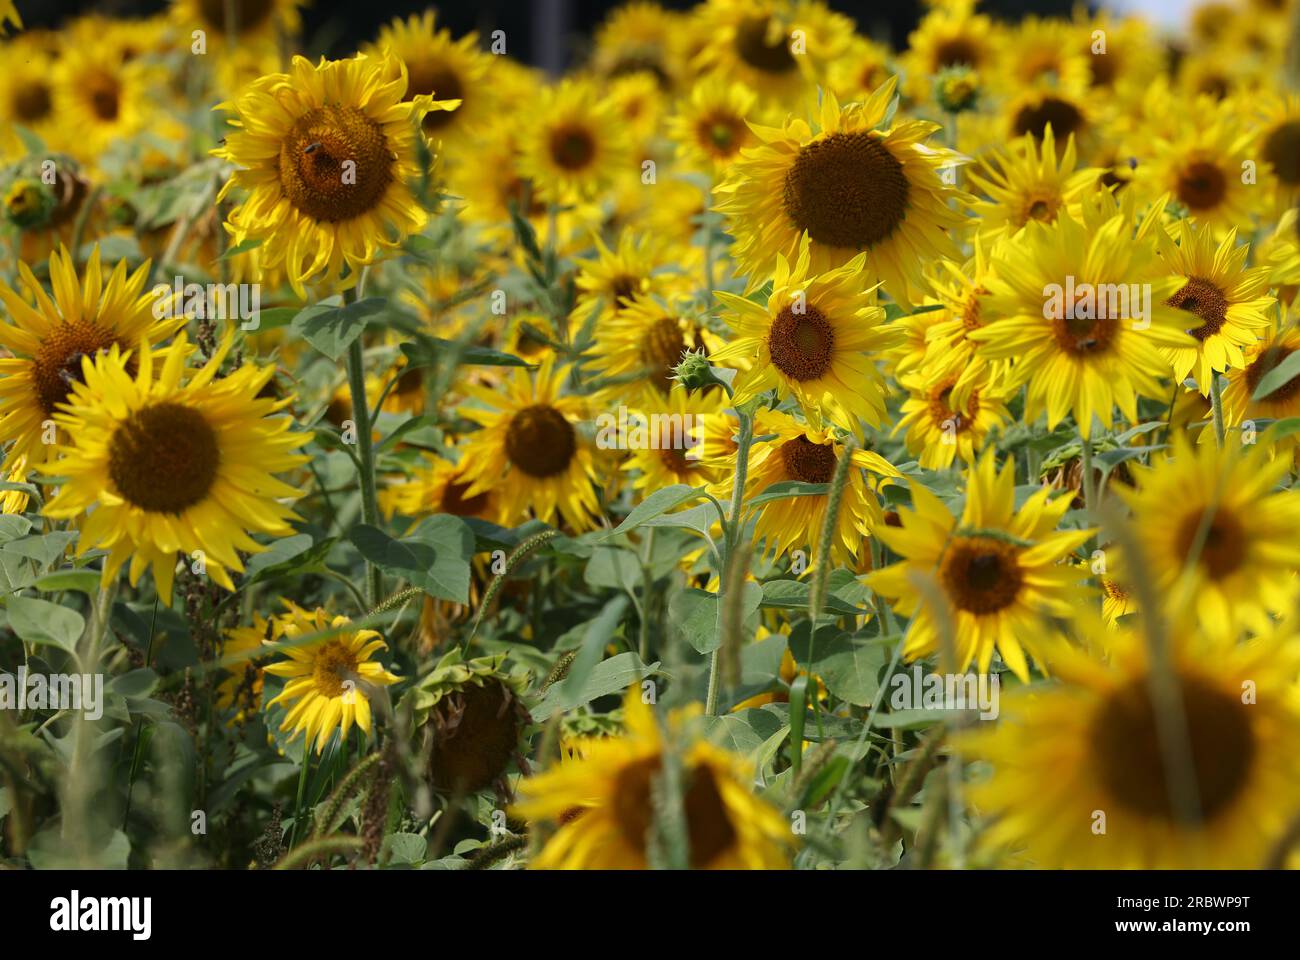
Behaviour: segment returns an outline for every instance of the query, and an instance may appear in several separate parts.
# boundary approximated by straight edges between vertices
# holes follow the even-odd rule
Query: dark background
[[[494,29],[505,29],[509,54],[525,61],[558,70],[582,58],[591,32],[611,10],[622,4],[616,0],[462,0],[458,2],[431,3],[426,0],[317,0],[303,11],[304,40],[309,52],[341,56],[353,52],[359,43],[375,38],[380,26],[395,17],[420,12],[431,6],[439,11],[438,21],[458,36],[475,28],[485,34]],[[863,33],[902,48],[924,9],[920,0],[884,0],[880,2],[832,0],[830,7],[854,17]],[[16,0],[26,27],[56,27],[65,19],[87,11],[122,17],[143,16],[160,12],[167,7],[165,0]],[[994,16],[1014,20],[1028,12],[1068,17],[1075,0],[985,0],[980,9]],[[695,5],[691,0],[663,0],[661,6],[683,10]]]

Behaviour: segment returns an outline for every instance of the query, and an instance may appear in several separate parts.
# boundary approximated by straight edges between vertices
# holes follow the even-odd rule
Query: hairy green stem
[[[374,457],[369,411],[366,396],[362,338],[357,336],[348,347],[347,372],[351,398],[352,416],[355,426],[357,440],[362,519],[367,525],[379,527],[379,513],[377,505]],[[366,558],[366,605],[372,607],[383,597],[382,570]]]

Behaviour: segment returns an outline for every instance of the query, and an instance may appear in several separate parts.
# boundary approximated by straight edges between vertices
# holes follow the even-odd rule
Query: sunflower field
[[[1002,19],[969,0],[932,0],[893,44],[820,0],[709,0],[675,11],[637,0],[588,25],[566,72],[527,66],[507,28],[456,35],[435,11],[390,17],[374,36],[312,39],[303,0],[175,0],[145,20],[85,14],[36,30],[25,0],[0,0],[0,865],[6,868],[527,869],[1255,868],[1300,866],[1300,10],[1297,0],[1209,0],[1176,27],[1106,11]]]

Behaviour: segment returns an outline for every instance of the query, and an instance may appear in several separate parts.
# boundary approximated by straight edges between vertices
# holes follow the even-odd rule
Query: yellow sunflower
[[[663,401],[672,386],[673,372],[686,350],[698,351],[716,343],[716,337],[708,337],[688,307],[680,301],[676,309],[659,299],[639,294],[618,302],[622,305],[613,312],[605,311],[595,327],[588,369],[599,378],[597,393],[598,400],[621,399],[636,405],[651,405]]]
[[[472,497],[490,490],[499,499],[503,513],[514,522],[522,522],[530,513],[546,523],[561,518],[575,531],[591,530],[600,511],[595,487],[597,480],[591,443],[575,428],[586,416],[586,402],[579,396],[560,394],[570,372],[566,367],[556,368],[554,355],[548,353],[535,373],[520,368],[495,390],[467,383],[463,392],[478,405],[462,405],[460,414],[484,428],[470,435],[462,455],[466,479],[472,482],[462,496]]]
[[[907,450],[918,457],[922,469],[947,470],[958,456],[966,465],[974,463],[990,432],[998,428],[1011,417],[1001,397],[973,386],[965,392],[961,401],[955,399],[955,378],[928,385],[919,380],[903,381],[910,394],[901,407],[901,417],[893,433],[905,432]]]
[[[826,91],[820,109],[820,124],[816,131],[801,119],[790,119],[780,128],[754,126],[763,145],[743,151],[729,179],[714,189],[720,211],[727,215],[738,268],[750,276],[750,290],[762,285],[778,253],[795,261],[803,234],[810,236],[811,270],[823,274],[865,252],[867,272],[880,278],[891,297],[904,303],[923,292],[922,261],[939,256],[958,256],[948,231],[962,224],[965,218],[948,204],[968,197],[943,181],[942,170],[954,171],[961,158],[952,151],[923,143],[939,126],[920,120],[885,121],[896,86],[892,77],[863,104],[850,104],[841,109],[834,95]]]
[[[968,172],[969,183],[987,199],[977,200],[970,209],[981,219],[978,228],[981,234],[992,236],[1015,233],[1031,220],[1051,223],[1062,209],[1077,213],[1083,197],[1095,190],[1103,171],[1099,168],[1087,167],[1076,170],[1077,157],[1073,137],[1069,137],[1064,152],[1058,157],[1053,131],[1049,122],[1039,143],[1030,132],[1013,143],[1009,149],[994,150],[984,155],[978,167]]]
[[[988,78],[996,69],[999,53],[999,45],[993,22],[987,15],[974,13],[975,2],[934,4],[908,38],[908,48],[901,61],[908,79],[907,92],[914,101],[923,102],[930,100],[933,90],[932,79],[945,69],[963,65]]]
[[[968,471],[965,503],[960,521],[921,483],[911,483],[913,509],[899,511],[900,526],[880,525],[875,535],[903,560],[866,576],[866,583],[893,602],[895,611],[910,619],[903,654],[909,661],[944,650],[941,623],[950,620],[957,671],[965,671],[973,661],[981,673],[988,672],[995,649],[1020,680],[1029,679],[1028,654],[1040,667],[1060,632],[1047,617],[1069,618],[1085,592],[1080,583],[1085,572],[1065,561],[1094,531],[1056,529],[1073,498],[1067,495],[1050,500],[1051,489],[1043,486],[1018,508],[1015,503],[1014,464],[1009,461],[999,473],[994,455],[987,453]],[[932,578],[949,610],[937,611],[913,579],[918,576]]]
[[[545,772],[520,781],[521,799],[512,809],[530,822],[550,821],[559,825],[530,866],[536,869],[648,869],[652,858],[648,851],[656,818],[655,787],[662,774],[667,746],[651,708],[641,702],[639,684],[630,687],[624,706],[625,730],[621,736],[584,738],[576,755]],[[690,728],[692,713],[681,711],[670,718],[670,737],[681,743],[682,809],[691,869],[787,869],[794,836],[782,814],[752,792],[753,769],[739,757],[699,738]]]
[[[118,51],[110,47],[84,44],[64,47],[53,69],[55,108],[63,128],[76,134],[64,136],[64,145],[80,160],[88,164],[96,164],[110,144],[137,134],[154,119],[157,99],[152,90],[156,76],[155,69],[139,60],[123,62]]]
[[[723,478],[723,466],[718,460],[709,458],[709,433],[727,422],[724,413],[725,400],[720,388],[693,391],[678,383],[658,401],[633,410],[640,419],[629,422],[629,434],[639,426],[644,426],[645,443],[628,443],[629,454],[621,469],[637,476],[631,485],[643,497],[672,484],[713,485]]]
[[[1167,398],[1169,390],[1160,383],[1170,368],[1160,349],[1193,345],[1182,312],[1167,303],[1182,283],[1170,276],[1158,257],[1151,216],[1135,227],[1132,195],[1126,191],[1123,208],[1103,191],[1084,207],[1082,221],[1063,211],[1051,225],[1032,220],[1005,248],[987,282],[992,295],[984,302],[988,315],[997,319],[967,334],[988,358],[1014,360],[1003,386],[1008,391],[1028,381],[1025,417],[1031,422],[1045,409],[1051,430],[1071,411],[1084,438],[1090,437],[1094,415],[1106,428],[1112,424],[1116,405],[1130,423],[1137,422],[1136,396]]]
[[[1259,631],[1268,624],[1268,614],[1287,610],[1294,597],[1294,571],[1300,563],[1300,490],[1274,489],[1291,467],[1290,457],[1273,457],[1268,445],[1229,442],[1221,449],[1212,443],[1192,444],[1182,435],[1175,437],[1171,456],[1161,458],[1149,467],[1133,466],[1135,488],[1114,487],[1134,513],[1133,532],[1142,549],[1145,575],[1173,610],[1193,610],[1200,629],[1215,636],[1234,637],[1243,626]]]
[[[388,647],[378,632],[368,629],[342,631],[338,635],[284,650],[289,659],[267,665],[264,672],[287,679],[281,692],[266,704],[267,708],[282,704],[287,710],[280,731],[293,730],[290,743],[301,733],[309,748],[314,738],[316,752],[321,753],[335,730],[339,730],[340,742],[345,742],[353,725],[369,736],[372,726],[371,689],[395,684],[400,680],[371,657]],[[275,642],[289,641],[333,628],[346,628],[351,621],[345,616],[332,616],[320,608],[310,612],[285,599],[287,613],[275,618]]]
[[[830,484],[845,449],[828,430],[805,424],[780,411],[759,409],[753,427],[755,437],[770,438],[754,444],[750,452],[745,497],[749,501],[777,483]],[[882,478],[893,479],[902,475],[879,454],[859,448],[853,451],[829,554],[834,565],[849,565],[860,552],[863,540],[881,527],[882,514],[877,493]],[[752,508],[758,512],[753,534],[755,541],[763,541],[763,557],[780,556],[797,549],[806,551],[807,568],[813,567],[821,548],[820,543],[829,499],[828,490],[771,500]],[[718,494],[724,500],[731,495],[731,480],[719,486]],[[726,474],[734,478],[734,468]],[[875,475],[868,479],[863,471]]]
[[[0,343],[11,355],[0,361],[0,443],[11,443],[9,458],[26,458],[33,466],[53,457],[63,439],[52,428],[59,408],[81,377],[82,361],[115,346],[132,355],[127,362],[133,373],[141,355],[184,325],[184,318],[157,319],[154,292],[144,290],[150,267],[148,261],[128,276],[126,261],[119,261],[105,283],[98,244],[94,247],[80,282],[70,252],[62,247],[48,262],[53,299],[46,292],[24,262],[17,264],[26,292],[25,297],[0,281],[0,297],[13,323],[0,323]]]
[[[1294,209],[1300,200],[1300,95],[1288,94],[1269,97],[1261,109],[1263,128],[1260,135],[1261,158],[1269,165],[1265,182],[1273,192],[1275,210]]]
[[[252,83],[236,100],[218,106],[234,115],[224,146],[213,152],[238,168],[219,194],[221,199],[237,187],[249,192],[228,218],[235,245],[258,239],[266,267],[283,267],[296,294],[305,298],[304,284],[317,278],[326,284],[338,281],[346,264],[354,279],[357,270],[423,227],[428,217],[407,184],[418,176],[416,121],[430,110],[455,108],[456,101],[406,100],[407,76],[399,60],[358,57],[313,65],[303,57],[294,57],[290,72],[268,75]]]
[[[617,318],[639,297],[657,297],[669,300],[688,291],[688,286],[675,265],[675,251],[657,237],[625,229],[619,237],[617,245],[611,248],[598,236],[594,237],[596,257],[576,259],[577,272],[574,282],[577,296],[570,318],[570,327],[575,334],[595,318],[596,329]]]
[[[819,274],[812,273],[809,241],[802,238],[794,264],[778,253],[771,292],[765,305],[722,291],[714,291],[734,335],[730,343],[712,355],[721,364],[730,360],[751,361],[750,367],[735,374],[733,403],[741,405],[773,388],[780,400],[794,395],[807,418],[816,426],[825,420],[851,433],[861,436],[861,421],[878,427],[885,417],[886,382],[873,357],[897,344],[897,329],[885,325],[885,311],[876,304],[875,289],[864,286],[862,275],[867,255],[860,254],[842,266]]]
[[[1096,644],[1110,654],[1105,660],[1076,649],[1060,649],[1052,667],[1060,681],[1003,694],[1000,720],[962,737],[962,755],[989,762],[992,776],[968,788],[971,802],[988,821],[985,843],[1017,851],[1038,867],[1077,869],[1262,868],[1300,800],[1300,701],[1295,696],[1297,638],[1280,636],[1243,645],[1208,642],[1191,624],[1174,633],[1173,673],[1180,705],[1173,715],[1157,708],[1148,657],[1136,631],[1090,626]],[[1182,732],[1187,776],[1178,777],[1165,743]]]
[[[173,23],[188,39],[194,30],[204,30],[208,46],[223,50],[229,49],[231,39],[235,48],[271,45],[282,37],[294,35],[301,29],[300,8],[305,0],[239,0],[230,7],[224,0],[172,0],[170,15]],[[227,14],[232,9],[235,14],[234,23],[227,23]]]
[[[867,100],[878,87],[899,71],[893,65],[891,52],[888,46],[860,37],[854,37],[844,53],[831,64],[826,86],[843,102]]]
[[[14,0],[0,0],[0,35],[5,34],[5,24],[9,23],[18,28],[22,28],[22,22],[19,14],[16,8]]]
[[[1021,20],[1005,35],[1000,69],[992,73],[992,78],[1012,90],[1042,82],[1054,83],[1067,88],[1077,89],[1086,85],[1091,78],[1090,59],[1078,49],[1071,26],[1064,20],[1041,18],[1030,14]]]
[[[1290,320],[1284,327],[1271,329],[1265,337],[1245,349],[1241,367],[1228,370],[1228,382],[1222,397],[1225,422],[1228,426],[1237,426],[1249,421],[1264,419],[1283,419],[1300,416],[1300,375],[1291,378],[1259,400],[1254,400],[1254,395],[1264,377],[1300,348],[1300,327]]]
[[[639,162],[633,155],[624,125],[618,117],[613,102],[602,95],[593,83],[567,78],[542,91],[535,107],[531,109],[520,139],[520,173],[529,180],[541,202],[560,205],[589,199],[612,186],[616,179],[640,176]]]
[[[20,126],[34,134],[50,149],[62,149],[64,145],[59,128],[55,89],[52,78],[55,60],[40,43],[31,41],[28,36],[6,42],[0,49],[0,158],[16,159],[27,152],[16,128]]]
[[[710,174],[719,181],[739,157],[740,151],[757,143],[757,138],[746,122],[755,118],[756,94],[739,83],[727,83],[719,78],[705,78],[694,85],[688,98],[682,99],[677,112],[668,120],[667,133],[674,143],[679,157],[688,168]]]
[[[1235,98],[1216,105],[1202,98],[1195,106],[1196,123],[1179,125],[1177,132],[1156,138],[1149,148],[1151,157],[1136,168],[1133,185],[1151,197],[1168,192],[1199,221],[1220,231],[1232,227],[1251,229],[1253,214],[1263,207],[1266,192],[1253,183],[1244,183],[1243,170],[1258,159],[1258,127],[1241,121],[1243,107]]]
[[[772,102],[789,103],[811,93],[830,62],[839,57],[855,34],[852,21],[815,0],[709,0],[694,9],[695,27],[704,43],[691,65],[704,74],[717,74],[728,81],[740,82]]]
[[[228,675],[216,686],[215,695],[216,706],[223,711],[234,711],[233,722],[240,723],[261,711],[264,683],[263,669],[253,656],[227,667]],[[259,613],[254,613],[253,624],[231,628],[225,631],[221,651],[223,657],[251,653],[272,640],[274,625]]]
[[[478,49],[479,39],[474,32],[454,41],[447,29],[437,30],[433,9],[420,14],[414,14],[405,20],[396,19],[381,29],[375,47],[375,53],[393,55],[406,66],[408,83],[405,99],[411,102],[422,96],[433,96],[442,101],[460,101],[455,108],[425,113],[422,122],[424,133],[443,145],[448,159],[455,164],[459,159],[459,147],[471,143],[476,133],[492,116],[494,101],[488,75],[492,58]]]
[[[471,483],[464,464],[427,452],[423,454],[424,461],[413,474],[401,477],[379,493],[379,504],[389,518],[398,513],[414,519],[441,513],[464,517],[476,517],[494,522],[503,519],[500,512],[496,491],[491,489],[472,495],[468,493]]]
[[[595,32],[591,70],[607,81],[638,74],[649,75],[662,91],[672,91],[683,72],[681,35],[683,31],[682,14],[665,9],[655,3],[634,0],[613,10]]]
[[[1178,381],[1193,375],[1202,394],[1209,396],[1214,373],[1244,366],[1243,348],[1255,343],[1268,328],[1276,302],[1269,294],[1268,267],[1246,269],[1250,244],[1237,245],[1235,230],[1229,230],[1217,245],[1210,229],[1182,219],[1175,224],[1172,237],[1160,230],[1161,254],[1170,270],[1184,283],[1168,303],[1194,316],[1197,323],[1188,330],[1196,343],[1168,350]]]
[[[82,375],[54,418],[73,440],[53,469],[68,479],[44,508],[45,515],[59,519],[82,518],[78,554],[97,548],[108,551],[103,564],[103,583],[109,583],[129,559],[132,586],[147,567],[152,567],[159,596],[169,604],[177,552],[204,565],[207,576],[229,591],[235,588],[228,571],[244,571],[240,554],[267,550],[248,535],[289,536],[294,512],[281,501],[300,496],[300,491],[272,476],[305,464],[307,457],[290,452],[308,442],[310,434],[291,431],[292,418],[276,415],[294,401],[258,398],[276,368],[245,365],[219,379],[215,376],[234,343],[233,330],[203,367],[186,373],[185,362],[193,351],[183,335],[168,350],[157,372],[154,354],[146,350],[128,355],[116,344],[96,358],[82,357]]]

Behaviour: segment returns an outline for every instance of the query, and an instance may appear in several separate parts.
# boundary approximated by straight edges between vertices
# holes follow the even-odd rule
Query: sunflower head
[[[504,654],[465,660],[457,647],[443,656],[433,670],[404,695],[398,710],[409,710],[414,728],[419,731],[427,758],[430,786],[441,792],[458,795],[472,793],[493,786],[505,794],[504,776],[511,761],[519,757],[520,739],[531,719],[521,699],[527,685],[523,677],[503,671]]]

